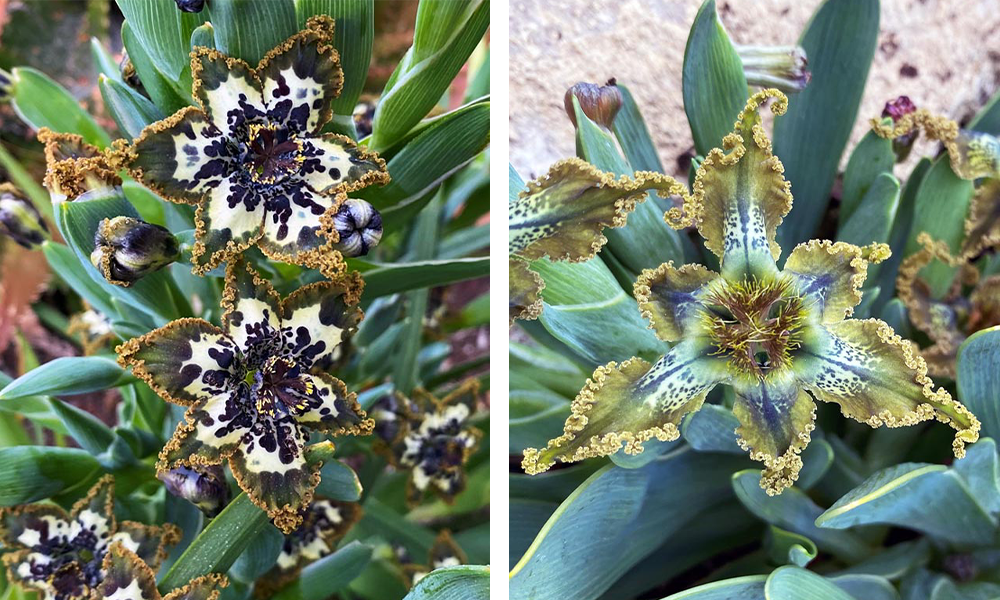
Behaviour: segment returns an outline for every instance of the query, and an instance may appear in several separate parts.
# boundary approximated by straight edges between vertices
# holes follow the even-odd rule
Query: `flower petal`
[[[73,505],[70,515],[75,524],[72,528],[88,529],[94,532],[99,541],[117,530],[113,507],[114,503],[114,477],[110,475],[105,475],[92,486],[85,497],[79,500]]]
[[[326,499],[318,499],[305,511],[303,524],[295,531],[285,537],[283,548],[276,561],[277,570],[283,574],[295,573],[308,564],[332,553],[337,543],[361,517],[362,511],[358,503],[337,501]]]
[[[192,262],[195,272],[203,275],[225,260],[244,251],[262,236],[265,216],[265,203],[256,191],[242,182],[237,173],[224,180],[208,194],[198,206],[195,218],[195,243],[192,249]]]
[[[965,236],[962,247],[962,256],[967,257],[974,257],[986,249],[1000,245],[1000,178],[991,178],[983,181],[973,194],[965,224]]]
[[[812,327],[794,365],[797,378],[818,400],[839,404],[844,415],[876,427],[883,425],[894,427],[906,426],[934,418],[950,425],[957,431],[953,444],[956,457],[964,456],[964,445],[978,440],[980,425],[979,420],[941,388],[935,389],[933,382],[927,377],[925,363],[908,342],[902,339],[885,323],[876,319],[859,320],[851,319],[821,327]]]
[[[30,504],[12,507],[6,507],[0,508],[0,540],[5,548],[13,549],[19,547],[30,549],[37,545],[42,544],[62,531],[68,532],[70,516],[60,507],[55,505]]]
[[[109,600],[159,600],[160,595],[156,588],[155,574],[151,568],[138,556],[121,543],[114,543],[104,558],[103,566],[105,576],[96,590],[97,597]]]
[[[541,293],[546,285],[540,275],[530,269],[529,262],[511,257],[509,261],[509,326],[513,325],[514,321],[519,319],[528,320],[534,320],[539,317],[543,308]]]
[[[163,600],[217,600],[221,594],[220,590],[228,586],[229,582],[226,576],[216,573],[213,573],[196,578],[186,585],[173,591],[163,598]]]
[[[161,121],[149,125],[126,151],[126,166],[131,176],[161,196],[177,203],[197,204],[209,191],[221,185],[229,174],[237,167],[236,159],[232,156],[221,131],[209,122],[204,112],[194,107],[188,107]]]
[[[227,265],[222,305],[224,309],[222,321],[227,333],[240,349],[247,364],[258,364],[280,351],[280,328],[281,304],[280,297],[269,282],[261,278],[248,262],[241,259],[232,261]]]
[[[783,273],[792,276],[799,294],[815,302],[814,306],[823,323],[833,323],[851,316],[854,308],[862,301],[861,288],[866,278],[869,263],[876,263],[888,257],[890,249],[882,243],[863,248],[843,242],[832,242],[828,240],[812,240],[798,245],[787,258]]]
[[[315,430],[327,432],[333,436],[348,435],[370,435],[374,427],[374,420],[368,419],[365,411],[358,405],[356,394],[348,393],[346,385],[340,380],[324,373],[305,376],[311,380],[313,393],[304,399],[305,408],[302,412],[296,411],[294,417],[296,421]]]
[[[686,188],[671,178],[656,173],[638,172],[633,178],[627,177],[616,178],[579,159],[573,158],[555,163],[545,176],[528,183],[525,190],[509,206],[509,254],[532,260],[548,256],[553,260],[583,261],[593,257],[607,241],[602,232],[605,227],[620,227],[625,225],[627,216],[644,197],[647,191],[656,190],[663,196],[686,194]]]
[[[321,194],[329,195],[341,192],[346,193],[364,188],[372,184],[384,185],[390,181],[385,161],[376,154],[358,146],[348,137],[336,134],[325,134],[319,137],[306,138],[301,141],[301,152],[304,159],[300,167],[301,177],[312,190]]]
[[[306,27],[266,54],[257,67],[256,72],[262,83],[269,119],[283,123],[299,133],[318,133],[332,116],[332,100],[339,95],[344,81],[338,53],[332,44],[335,21],[324,15],[310,18],[307,22]]]
[[[290,258],[287,262],[298,263],[297,257],[310,251],[328,253],[332,251],[326,248],[330,242],[324,234],[331,229],[332,219],[345,196],[330,197],[316,193],[300,182],[294,182],[275,190],[265,201],[266,213],[264,220],[263,234],[258,242],[258,246],[270,256]]]
[[[151,568],[155,570],[166,557],[167,553],[167,547],[176,544],[181,539],[181,531],[171,523],[167,523],[162,526],[153,526],[131,521],[123,521],[118,527],[117,532],[112,535],[110,544],[118,543],[136,556]]]
[[[792,199],[790,185],[783,177],[783,168],[779,159],[773,155],[771,144],[761,124],[758,108],[769,96],[775,98],[770,110],[776,115],[783,114],[787,106],[787,98],[777,90],[767,89],[752,96],[738,118],[733,132],[723,139],[723,149],[715,148],[708,155],[697,172],[693,197],[685,201],[683,212],[696,223],[707,247],[721,258],[722,274],[727,277],[743,278],[750,275],[760,276],[775,272],[774,262],[781,253],[775,240],[776,230],[791,207]]]
[[[247,407],[243,406],[238,390],[222,392],[207,400],[189,408],[185,414],[185,420],[178,425],[173,436],[160,452],[157,467],[158,472],[164,472],[179,466],[186,466],[219,464],[231,455],[242,439],[249,431],[253,423]]]
[[[727,378],[725,361],[711,355],[712,348],[699,339],[687,339],[674,347],[653,366],[639,358],[628,359],[619,365],[614,362],[598,368],[574,401],[562,436],[552,440],[541,451],[530,448],[524,451],[523,469],[529,474],[541,473],[549,469],[555,462],[574,462],[593,457],[614,454],[624,445],[626,453],[637,454],[643,451],[642,443],[654,438],[665,442],[679,437],[678,425],[683,416],[700,408],[706,395],[714,386]]]
[[[794,483],[802,466],[802,461],[799,454],[810,441],[810,433],[815,427],[815,403],[801,387],[791,372],[772,372],[766,380],[738,378],[732,383],[737,396],[733,411],[741,426],[736,430],[740,446],[749,452],[752,459],[763,462],[766,468],[761,479],[761,487],[771,495],[777,494]]]
[[[687,264],[675,269],[672,262],[668,262],[655,269],[646,269],[640,275],[634,286],[634,295],[644,318],[650,321],[649,329],[653,329],[658,338],[668,342],[677,341],[684,336],[689,321],[698,314],[702,292],[707,290],[710,284],[719,278],[718,274],[699,264]]]
[[[429,552],[429,565],[432,570],[465,564],[467,559],[465,554],[452,537],[449,530],[442,530],[436,538]]]
[[[358,304],[363,284],[359,274],[353,273],[334,280],[307,285],[294,292],[283,301],[281,307],[281,332],[284,340],[285,350],[305,371],[315,366],[322,367],[339,358],[337,352],[339,347],[356,329],[363,316]]]
[[[250,67],[245,62],[228,56],[216,50],[197,46],[192,53],[191,69],[194,80],[193,95],[201,105],[206,116],[227,138],[246,139],[244,133],[249,123],[262,122],[266,119],[266,110],[259,80]]]
[[[319,465],[307,465],[304,455],[305,437],[298,424],[288,416],[273,419],[261,417],[244,436],[236,451],[230,458],[230,467],[241,488],[247,493],[253,503],[266,511],[276,526],[287,534],[297,528],[302,522],[300,511],[311,503],[314,491],[320,480]]]
[[[134,375],[147,383],[160,396],[173,403],[186,406],[217,395],[226,390],[236,357],[236,348],[232,341],[217,327],[201,319],[183,318],[172,322],[141,337],[132,339],[117,347],[118,361],[123,367],[131,366]]]
[[[944,350],[949,348],[956,350],[966,336],[959,330],[958,316],[955,310],[955,303],[964,303],[962,288],[964,283],[974,284],[979,275],[977,271],[966,263],[963,259],[952,256],[947,243],[932,240],[926,233],[921,233],[917,239],[923,248],[904,259],[899,268],[897,283],[898,296],[906,307],[911,322]],[[958,270],[948,292],[940,299],[935,298],[929,285],[919,277],[920,272],[935,260],[956,268],[965,267]]]

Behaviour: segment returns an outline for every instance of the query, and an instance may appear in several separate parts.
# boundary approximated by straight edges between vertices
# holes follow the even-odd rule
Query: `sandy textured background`
[[[526,179],[544,172],[552,162],[574,154],[573,130],[563,109],[563,96],[567,88],[578,81],[603,82],[612,76],[628,86],[637,98],[666,170],[677,174],[678,158],[692,147],[681,96],[681,69],[688,30],[702,0],[513,0],[510,12],[510,161]],[[879,43],[848,151],[866,132],[866,118],[879,115],[885,101],[906,93],[916,104],[961,120],[969,118],[1000,86],[1000,0],[882,0]],[[720,16],[734,43],[777,45],[794,44],[820,0],[719,0]],[[919,144],[913,154],[931,150]]]

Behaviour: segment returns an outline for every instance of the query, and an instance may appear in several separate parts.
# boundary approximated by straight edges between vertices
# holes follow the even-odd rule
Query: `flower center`
[[[281,414],[289,413],[298,415],[303,413],[320,401],[317,390],[310,376],[302,374],[299,366],[292,359],[273,357],[268,358],[260,369],[248,373],[246,382],[251,383],[251,395],[254,400],[258,412],[273,418]]]
[[[710,293],[706,299],[707,310],[702,317],[709,336],[716,348],[713,354],[726,356],[739,371],[763,378],[769,371],[789,366],[792,352],[801,346],[801,330],[806,317],[803,299],[792,291],[787,280],[764,282],[753,279],[734,284],[730,282]]]
[[[254,123],[249,126],[247,147],[248,151],[244,163],[252,179],[256,182],[266,184],[273,184],[284,179],[297,170],[305,158],[300,154],[300,144],[286,129],[273,125]]]

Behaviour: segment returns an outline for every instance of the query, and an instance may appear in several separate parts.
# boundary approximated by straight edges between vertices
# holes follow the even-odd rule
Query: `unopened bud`
[[[157,477],[162,481],[169,492],[174,495],[190,502],[199,508],[209,518],[216,517],[229,502],[231,495],[221,465],[199,466],[197,470],[185,467],[180,467],[159,473]]]
[[[119,63],[119,67],[122,78],[125,83],[131,87],[138,90],[142,89],[142,84],[133,63],[128,55],[127,51],[123,51],[121,60]]]
[[[195,13],[201,12],[204,8],[205,0],[175,0],[176,5],[182,12]]]
[[[908,96],[903,95],[894,100],[887,102],[882,112],[883,119],[890,117],[894,124],[906,115],[916,112],[917,108]],[[892,146],[898,163],[906,160],[915,141],[919,134],[919,129],[915,127],[909,132],[893,139]]]
[[[90,257],[92,264],[99,269],[109,282],[125,287],[145,276],[175,261],[179,256],[179,245],[175,237],[166,228],[133,218],[121,216],[102,221],[95,235],[95,248]]]
[[[811,80],[811,74],[808,69],[808,61],[804,49],[798,46],[780,46],[776,47],[758,46],[737,46],[736,49],[743,65],[744,74],[749,85],[765,88],[776,88],[786,93],[795,93],[803,91]]]
[[[13,94],[13,89],[14,83],[12,74],[6,70],[0,69],[0,102],[6,102],[10,100]]]
[[[381,239],[383,231],[381,215],[371,204],[363,200],[350,198],[343,203],[334,218],[334,227],[339,236],[339,241],[333,246],[347,257],[357,257],[366,255]]]
[[[578,125],[572,99],[576,98],[583,112],[588,118],[607,130],[612,128],[614,120],[622,105],[623,99],[620,91],[617,87],[615,79],[611,79],[605,86],[588,83],[578,83],[567,90],[564,99],[565,108],[574,128]]]
[[[49,238],[48,229],[39,212],[21,192],[10,183],[0,184],[0,232],[8,236],[21,246],[30,249],[36,248]]]

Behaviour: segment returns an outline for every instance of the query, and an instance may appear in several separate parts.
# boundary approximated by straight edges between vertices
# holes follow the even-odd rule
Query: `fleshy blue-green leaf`
[[[78,357],[57,358],[29,371],[0,390],[0,400],[46,395],[72,395],[107,389],[134,380],[123,371],[114,360],[101,357]]]
[[[105,147],[110,144],[110,137],[66,89],[38,70],[27,67],[16,67],[11,72],[13,79],[13,89],[11,103],[20,118],[35,130],[45,127],[57,132],[79,134],[88,142],[100,147]]]
[[[890,232],[897,212],[900,196],[900,182],[890,173],[882,173],[874,178],[864,195],[846,221],[838,230],[838,240],[862,246],[878,242],[884,243],[889,241]],[[873,268],[869,266],[869,277],[873,281]]]
[[[180,11],[174,2],[151,2],[147,0],[116,0],[131,29],[135,32],[136,39],[143,47],[156,68],[167,77],[176,80],[184,68],[189,66],[189,41],[193,30],[208,19],[208,10],[197,13],[188,13]],[[131,47],[128,55],[134,56]]]
[[[166,67],[167,71],[161,71],[140,39],[139,35],[134,31],[130,20],[123,23],[121,32],[123,44],[142,84],[152,100],[164,114],[171,114],[184,107],[194,103],[192,96],[192,80],[189,63],[188,39],[184,39],[183,68],[179,70],[177,75],[168,76],[163,73],[172,70]],[[151,3],[165,6],[167,3]]]
[[[298,31],[294,0],[268,0],[263,2],[256,0],[213,0],[206,3],[206,9],[203,13],[212,24],[215,31],[216,48],[227,55],[239,58],[255,67],[267,52],[294,34]],[[185,40],[191,38],[189,33]]]
[[[368,564],[372,557],[372,547],[357,541],[353,541],[333,553],[307,566],[293,583],[285,587],[274,596],[274,600],[323,600],[344,587],[360,574]]]
[[[486,600],[490,599],[489,574],[489,567],[466,565],[435,570],[420,580],[406,596],[403,600]]]
[[[1000,438],[1000,375],[995,367],[1000,363],[1000,327],[993,327],[974,334],[960,346],[957,359],[957,387],[959,400],[978,417],[982,425],[982,435],[996,439]]]
[[[636,170],[663,172],[663,168],[655,145],[637,104],[627,86],[620,83],[617,86],[622,98],[622,106],[614,120],[613,131],[631,167]],[[735,114],[732,120],[735,121]]]
[[[901,194],[888,243],[893,254],[879,266],[879,272],[876,282],[882,291],[875,303],[875,309],[881,309],[895,297],[895,288],[899,265],[905,257],[905,250],[909,238],[914,216],[914,209],[915,199],[921,183],[932,163],[928,158],[922,158],[916,165],[907,178]],[[897,328],[896,332],[905,337],[909,337]]]
[[[791,566],[778,568],[768,576],[764,591],[764,597],[770,600],[859,600],[830,581],[817,574],[802,568]]]
[[[843,175],[843,188],[839,216],[840,230],[856,210],[869,189],[880,175],[887,173],[891,175],[895,161],[891,140],[877,135],[869,131],[854,149]]]
[[[0,448],[0,464],[5,465],[0,471],[0,506],[11,506],[28,503],[47,498],[74,489],[83,488],[100,469],[97,460],[84,450],[71,448],[24,446]]]
[[[489,257],[476,257],[445,260],[430,260],[396,263],[381,263],[367,262],[362,264],[370,268],[360,268],[365,280],[365,299],[377,298],[401,292],[444,285],[470,279],[487,276],[489,272]],[[360,265],[363,261],[351,261],[356,265]]]
[[[128,86],[115,80],[102,76],[99,80],[99,85],[105,106],[121,130],[132,138],[138,137],[144,127],[165,117],[162,112],[149,100]]]
[[[760,600],[763,596],[767,577],[762,575],[753,575],[722,580],[694,587],[685,591],[666,597],[662,600]]]
[[[233,564],[229,571],[230,575],[245,583],[251,583],[269,571],[274,565],[282,549],[284,537],[280,531],[272,525],[263,527]]]
[[[357,475],[350,467],[338,460],[332,460],[325,463],[321,470],[321,482],[317,489],[318,494],[332,499],[349,502],[356,502],[361,498],[362,487]]]

